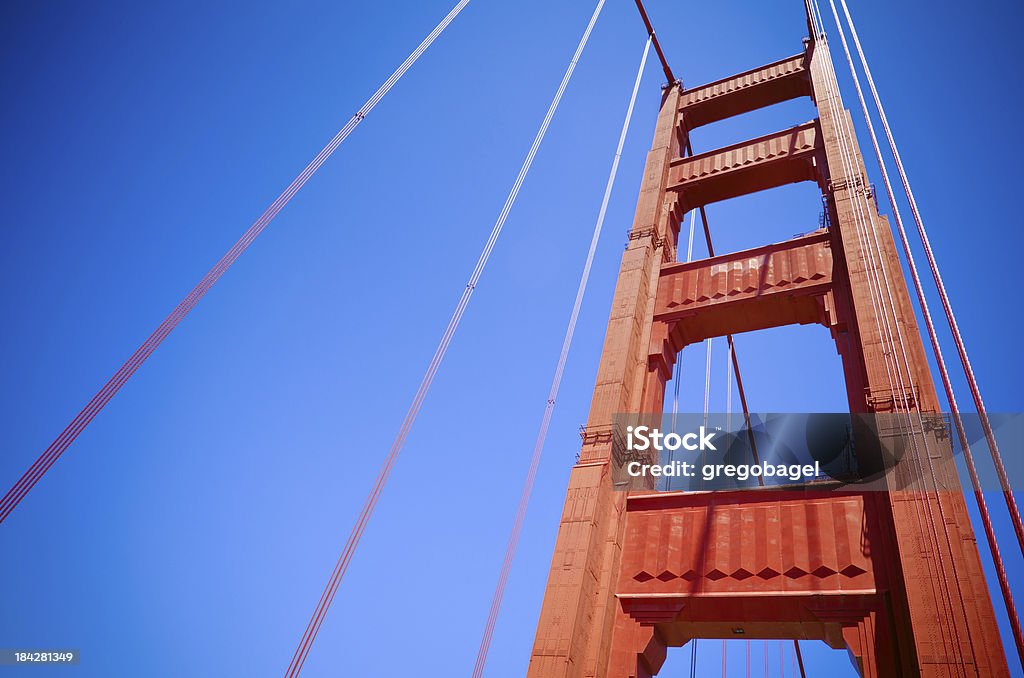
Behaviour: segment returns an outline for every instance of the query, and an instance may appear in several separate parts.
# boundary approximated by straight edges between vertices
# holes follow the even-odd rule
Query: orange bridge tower
[[[933,431],[928,452],[909,451],[924,472],[900,492],[744,490],[708,492],[616,491],[611,482],[615,414],[663,411],[665,388],[681,348],[709,338],[797,323],[823,325],[831,333],[841,357],[851,413],[937,413],[940,408],[888,221],[878,212],[848,111],[843,108],[826,46],[807,39],[803,53],[699,87],[684,89],[677,83],[666,88],[617,285],[582,450],[571,475],[529,669],[530,678],[634,678],[656,675],[668,648],[699,638],[821,639],[834,648],[847,648],[864,676],[1008,676],[1008,670],[960,484],[950,464],[951,444]],[[819,184],[829,217],[825,229],[787,241],[688,263],[676,263],[679,223],[690,209],[802,180]],[[698,155],[686,155],[688,135],[693,128],[797,97],[810,97],[819,111],[816,119],[796,127]]]

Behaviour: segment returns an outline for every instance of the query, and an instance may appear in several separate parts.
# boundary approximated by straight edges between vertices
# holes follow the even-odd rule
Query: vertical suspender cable
[[[483,249],[404,419],[374,486],[364,505],[299,644],[286,673],[286,678],[293,678],[299,674],[315,638],[388,478],[453,337],[526,177],[604,4],[604,0],[599,0],[596,7],[558,88]]]
[[[971,448],[968,441],[937,334],[893,189],[853,59],[834,0],[830,0],[833,13],[876,156],[897,226],[933,351],[950,406],[955,428],[962,447],[987,540],[997,572],[997,577],[1013,634],[1020,662],[1024,667],[1024,637],[1003,562],[998,546],[987,505],[981,486]]]
[[[648,38],[642,55],[604,193],[581,277],[560,352],[542,419],[507,546],[472,675],[477,678],[483,675],[490,646],[522,528],[564,371],[600,237],[617,172],[651,45],[652,39]]]
[[[842,5],[860,61],[866,77],[912,212],[928,263],[937,287],[941,303],[954,339],[957,350],[986,438],[996,469],[1013,526],[1021,549],[1024,554],[1024,525],[1012,491],[984,403],[949,299],[919,210],[875,84],[854,23],[846,2],[842,0]]]
[[[106,383],[6,494],[0,502],[0,524],[4,521],[22,499],[125,383],[228,269],[332,154],[464,8],[470,0],[461,0],[367,101],[358,111],[230,249]]]

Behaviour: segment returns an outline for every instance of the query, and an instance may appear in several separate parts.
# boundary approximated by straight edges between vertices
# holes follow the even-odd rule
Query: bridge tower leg
[[[571,475],[528,673],[531,678],[624,678],[656,675],[668,648],[699,638],[814,638],[847,650],[864,676],[1008,676],[1008,670],[959,480],[948,461],[952,453],[948,442],[931,433],[927,449],[908,452],[924,472],[906,481],[912,492],[798,492],[745,490],[703,493],[615,491],[611,483],[615,414],[663,411],[665,387],[680,349],[708,338],[790,324],[820,323],[829,330],[841,358],[852,413],[939,412],[939,405],[890,228],[878,211],[849,115],[831,84],[834,77],[822,46],[808,40],[801,54],[690,90],[674,84],[665,90],[626,251],[623,257],[582,449]],[[793,240],[689,263],[676,263],[680,221],[690,209],[799,180],[819,184],[830,216],[827,228]],[[684,157],[685,138],[695,127],[804,95],[817,104],[818,118],[800,126],[699,155]]]

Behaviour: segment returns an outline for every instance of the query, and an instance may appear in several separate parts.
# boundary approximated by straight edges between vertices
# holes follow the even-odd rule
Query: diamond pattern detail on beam
[[[859,567],[851,564],[840,570],[841,574],[846,577],[852,578],[866,573],[866,570]]]
[[[811,574],[820,578],[824,578],[836,574],[836,571],[826,566],[822,565],[815,569]]]

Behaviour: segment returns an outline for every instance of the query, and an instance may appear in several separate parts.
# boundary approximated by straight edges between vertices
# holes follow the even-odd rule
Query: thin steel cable
[[[298,646],[286,673],[286,678],[294,678],[301,670],[373,511],[394,465],[462,318],[529,170],[538,151],[604,4],[604,0],[599,1],[550,105],[510,192],[486,242],[474,269],[414,397],[382,468],[353,528],[314,613]]]
[[[17,505],[125,383],[256,238],[409,69],[470,1],[461,0],[364,104],[348,122],[250,227],[242,236],[129,358],[22,476],[0,501],[0,524],[4,521]]]
[[[952,417],[964,455],[989,547],[997,573],[997,577],[1016,645],[1019,660],[1024,668],[1024,640],[1018,615],[992,524],[990,515],[978,475],[972,451],[967,437],[933,320],[897,201],[854,62],[834,1],[830,0],[834,17],[837,24],[847,60],[879,167],[896,223],[932,348],[951,410]]]
[[[1021,551],[1024,553],[1024,525],[1004,467],[995,436],[969,358],[958,324],[944,285],[925,226],[914,196],[900,155],[855,26],[847,4],[844,0],[842,4],[856,49],[897,168],[923,247],[957,350],[989,447]]]
[[[485,628],[472,674],[474,678],[480,678],[483,674],[511,568],[517,548],[556,401],[588,282],[627,135],[651,45],[651,39],[647,38],[616,149],[581,277],[560,352],[545,408],[517,509],[511,533],[507,544],[497,585],[492,600]]]

